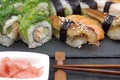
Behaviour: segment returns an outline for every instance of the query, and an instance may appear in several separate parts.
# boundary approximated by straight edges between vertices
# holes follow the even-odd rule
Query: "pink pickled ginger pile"
[[[5,78],[3,77],[7,78],[5,77],[10,78],[33,78],[40,77],[42,75],[43,71],[43,67],[37,68],[33,66],[32,65],[29,61],[23,60],[13,60],[8,57],[6,57],[3,59],[2,60],[0,64],[0,77],[1,77]]]

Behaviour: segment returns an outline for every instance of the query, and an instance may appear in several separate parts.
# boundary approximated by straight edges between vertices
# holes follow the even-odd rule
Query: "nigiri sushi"
[[[102,12],[109,13],[111,15],[116,16],[120,16],[119,12],[120,14],[120,1],[116,0],[95,0],[97,4],[98,8],[98,10]]]
[[[94,29],[94,28],[91,27],[84,24],[78,22],[74,20],[73,21],[71,17],[71,19],[67,19],[70,17],[65,18],[67,17],[53,16],[52,16],[50,17],[52,24],[53,34],[54,34],[56,38],[57,38],[61,41],[64,42],[70,46],[78,48],[81,48],[83,44],[87,43],[87,42],[91,44],[98,45],[99,45],[98,35],[97,34]],[[79,20],[83,20],[81,19],[79,18]],[[100,32],[99,34],[101,34]],[[72,15],[71,16],[72,18]]]
[[[102,12],[91,9],[85,9],[86,14],[92,18],[96,19],[97,20],[101,23],[104,30],[107,35],[110,39],[116,40],[120,40],[120,33],[119,35],[120,31],[120,17],[116,16],[118,17],[107,14],[105,14]]]
[[[82,9],[82,10],[86,8],[89,8],[101,11],[101,12],[108,13],[111,15],[116,16],[120,16],[119,12],[120,14],[120,1],[118,0],[80,0],[80,5]]]
[[[76,15],[70,15],[66,17],[66,18],[74,21],[80,24],[83,24],[92,28],[93,28],[97,35],[98,40],[100,40],[104,39],[104,32],[100,24],[92,19],[88,18],[84,16]]]

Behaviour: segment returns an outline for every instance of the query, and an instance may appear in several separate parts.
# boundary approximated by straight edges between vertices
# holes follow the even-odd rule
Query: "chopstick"
[[[97,69],[83,68],[67,67],[57,66],[56,66],[53,67],[56,68],[68,70],[78,71],[83,72],[95,73],[104,74],[115,75],[120,76],[120,71],[107,70]]]
[[[71,67],[84,68],[101,68],[114,69],[120,69],[120,64],[68,64],[66,65],[53,65],[53,67]]]

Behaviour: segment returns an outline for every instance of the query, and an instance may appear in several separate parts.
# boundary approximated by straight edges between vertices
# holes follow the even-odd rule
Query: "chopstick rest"
[[[65,57],[65,53],[63,52],[56,52],[55,55],[55,62],[56,60],[55,64],[58,65],[64,65]],[[66,75],[66,71],[65,73],[62,69],[58,69],[55,73],[55,79],[53,80],[67,80]]]

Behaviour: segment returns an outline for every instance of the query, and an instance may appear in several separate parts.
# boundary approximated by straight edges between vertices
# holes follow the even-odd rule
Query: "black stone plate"
[[[69,46],[64,43],[60,42],[60,41],[53,37],[53,39],[47,43],[40,47],[33,49],[29,49],[26,44],[21,41],[18,41],[11,46],[9,47],[5,47],[1,45],[0,46],[0,51],[24,51],[35,52],[47,54],[51,57],[55,57],[54,56],[55,51],[64,51],[66,53],[66,57],[71,57],[69,58],[73,57],[76,58],[82,57],[80,58],[84,57],[82,58],[87,57],[92,57],[90,58],[97,57],[120,57],[120,41],[115,41],[111,40],[108,38],[107,38],[99,43],[101,43],[101,45],[99,47],[91,45],[85,44],[87,45],[82,45],[84,46],[80,49],[74,48]]]

